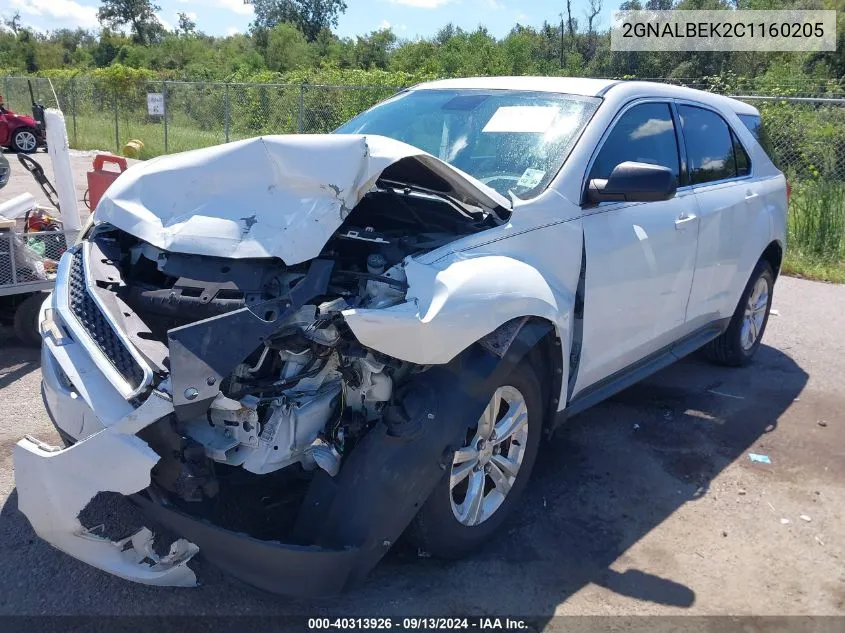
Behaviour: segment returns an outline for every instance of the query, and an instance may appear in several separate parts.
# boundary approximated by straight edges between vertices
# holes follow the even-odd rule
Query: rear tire
[[[744,365],[750,361],[759,347],[767,324],[772,302],[774,282],[774,273],[768,261],[762,259],[756,266],[736,308],[727,330],[703,348],[704,355],[714,363],[736,367]]]
[[[537,456],[544,418],[544,411],[540,381],[533,367],[524,360],[503,381],[477,426],[469,431],[464,447],[456,451],[454,461],[423,506],[409,529],[409,537],[422,550],[438,558],[453,559],[462,557],[483,546],[520,503]],[[473,489],[481,491],[478,511],[474,512],[471,493]],[[510,425],[508,421],[520,419],[524,411],[525,422]],[[515,477],[505,474],[515,465]],[[517,428],[513,433],[508,434],[509,428]],[[498,407],[492,406],[497,399]]]
[[[43,292],[37,292],[26,298],[18,307],[14,316],[14,331],[16,335],[24,345],[35,347],[39,347],[42,343],[38,319],[40,309],[48,294]]]
[[[33,153],[38,149],[38,136],[35,130],[31,128],[20,128],[12,134],[11,148],[16,152],[28,154]]]

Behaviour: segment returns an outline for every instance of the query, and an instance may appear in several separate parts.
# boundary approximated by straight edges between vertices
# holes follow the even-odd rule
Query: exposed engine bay
[[[329,136],[257,138],[149,161],[126,171],[105,194],[85,235],[59,262],[56,289],[40,315],[45,406],[67,445],[63,450],[26,437],[14,449],[19,506],[39,536],[72,556],[121,577],[148,584],[192,586],[197,581],[187,562],[199,551],[214,564],[255,586],[292,596],[338,592],[366,575],[420,511],[508,373],[550,329],[550,324],[530,321],[525,305],[533,301],[542,315],[536,272],[525,263],[502,256],[452,256],[451,243],[509,226],[511,202],[471,177],[413,147],[383,137]],[[102,492],[133,500],[153,526],[183,537],[164,550],[146,525],[131,535],[99,533],[94,501]],[[496,310],[478,310],[505,276],[512,287]],[[452,262],[439,269],[440,252]]]
[[[231,259],[167,252],[107,224],[96,225],[87,240],[89,273],[95,292],[153,373],[149,387],[162,385],[172,391],[176,414],[145,430],[141,435],[163,458],[153,471],[155,483],[185,504],[203,504],[225,493],[227,482],[241,487],[251,478],[235,469],[254,475],[267,475],[291,468],[281,479],[304,479],[316,468],[337,476],[344,456],[383,418],[395,392],[410,375],[424,368],[380,354],[359,344],[346,326],[341,312],[349,308],[384,308],[403,301],[407,287],[403,260],[500,223],[495,215],[434,192],[392,182],[379,182],[326,244],[317,260],[289,267],[277,258]],[[236,496],[243,503],[258,502],[240,489]],[[266,500],[266,485],[248,485]],[[227,360],[210,361],[216,350]],[[232,510],[229,516],[241,516],[245,513]]]

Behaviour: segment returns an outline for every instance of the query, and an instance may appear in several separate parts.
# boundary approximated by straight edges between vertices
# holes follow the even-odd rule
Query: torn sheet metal
[[[510,202],[498,193],[464,173],[415,147],[381,136],[347,135],[289,135],[260,137],[159,158],[131,167],[109,188],[94,213],[96,222],[107,222],[159,248],[176,252],[235,258],[278,257],[291,266],[316,257],[330,237],[386,168],[395,165],[402,174],[415,173],[423,180],[443,179],[454,196],[491,208],[510,209]],[[409,170],[404,161],[411,160],[416,165]]]
[[[198,551],[197,546],[183,539],[174,542],[166,556],[160,556],[153,551],[153,533],[145,527],[125,539],[114,541],[99,536],[84,527],[77,517],[99,492],[114,492],[127,495],[143,490],[150,485],[150,470],[159,460],[159,456],[134,433],[172,412],[172,406],[168,399],[155,393],[142,405],[117,423],[66,449],[62,450],[29,437],[18,442],[13,455],[19,510],[27,517],[36,533],[53,546],[86,563],[125,579],[151,585],[194,586],[197,579],[187,563]]]
[[[225,529],[182,513],[174,507],[137,494],[134,500],[147,516],[200,545],[205,559],[243,581],[267,591],[297,597],[333,595],[358,584],[396,542],[442,477],[451,455],[466,434],[468,423],[481,415],[497,384],[521,358],[534,341],[526,347],[513,343],[519,351],[500,359],[479,348],[472,348],[448,365],[437,367],[416,376],[402,396],[385,414],[385,424],[379,424],[353,448],[339,473],[333,477],[319,470],[314,476],[293,527],[294,540],[309,546],[261,540]]]
[[[408,282],[407,300],[398,305],[380,309],[355,308],[343,311],[346,323],[361,344],[393,357],[422,365],[447,363],[463,350],[511,320],[534,315],[556,324],[559,331],[568,331],[569,313],[559,309],[559,298],[540,272],[531,265],[513,258],[495,255],[484,255],[471,258],[455,256],[434,265],[424,265],[410,258],[405,265]]]

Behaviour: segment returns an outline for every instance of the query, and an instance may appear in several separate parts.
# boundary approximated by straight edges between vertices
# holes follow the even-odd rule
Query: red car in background
[[[19,153],[33,153],[40,147],[45,146],[43,127],[36,119],[30,116],[18,114],[6,109],[2,97],[0,97],[0,147],[7,148]]]

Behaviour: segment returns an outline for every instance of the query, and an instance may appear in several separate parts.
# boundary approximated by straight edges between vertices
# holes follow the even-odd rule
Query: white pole
[[[80,217],[77,202],[72,170],[70,162],[69,148],[64,116],[60,110],[48,109],[45,111],[48,152],[52,163],[56,191],[58,195],[61,218],[64,230],[78,232],[81,227]]]

